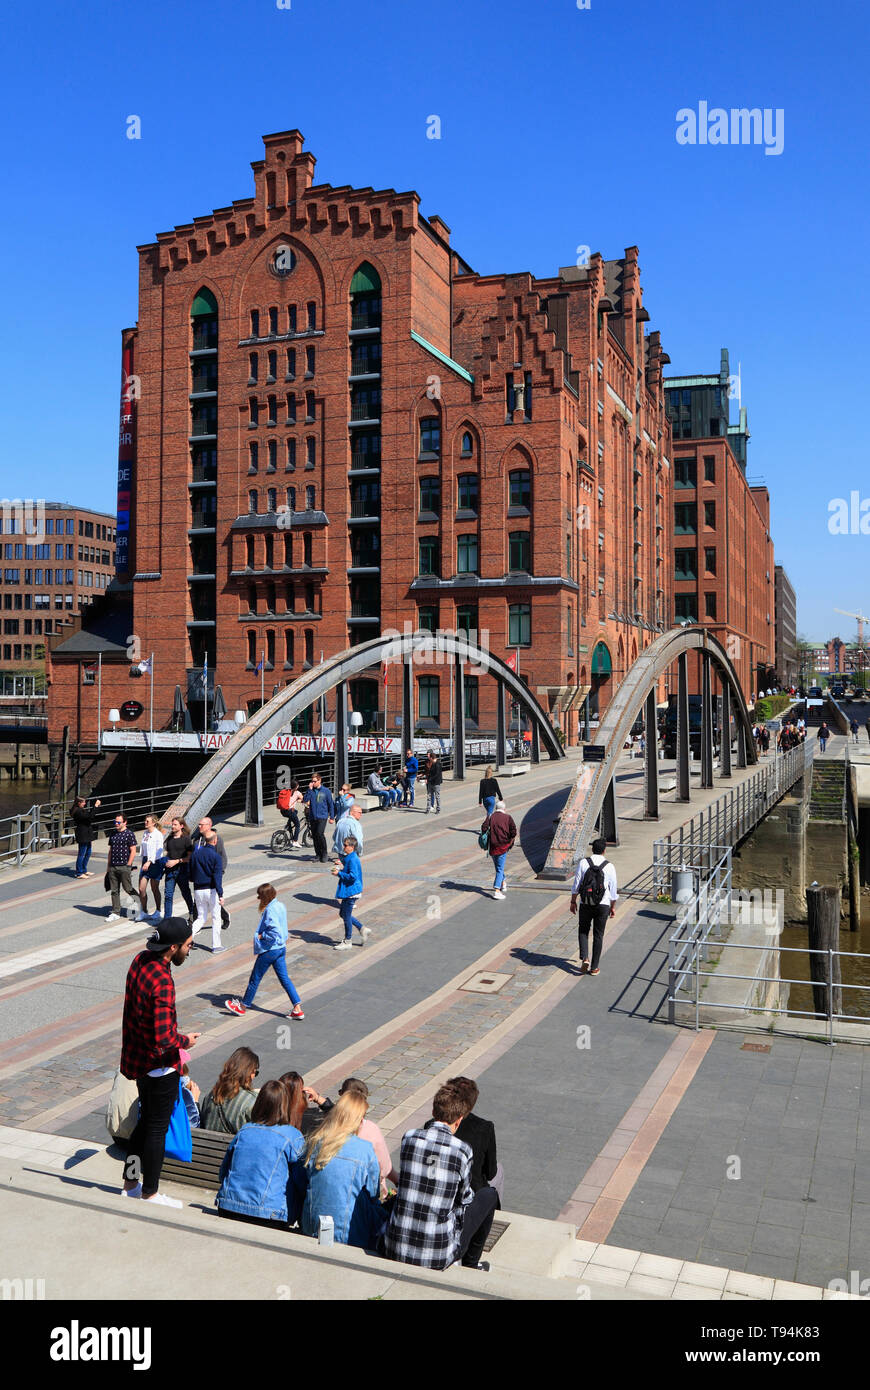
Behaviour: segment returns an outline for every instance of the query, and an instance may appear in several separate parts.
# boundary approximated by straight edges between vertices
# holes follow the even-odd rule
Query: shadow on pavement
[[[668,941],[672,927],[672,914],[642,908],[637,914],[637,918],[662,923],[662,930],[654,941],[620,993],[610,1006],[609,1011],[652,1021],[658,1018],[667,999],[668,989]]]

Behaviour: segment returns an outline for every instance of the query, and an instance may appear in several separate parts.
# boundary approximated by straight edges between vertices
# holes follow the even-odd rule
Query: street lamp
[[[113,727],[113,733],[116,731],[115,726],[121,720],[120,711],[116,708],[111,708],[108,715],[110,721]]]
[[[353,730],[353,737],[359,737],[359,732],[363,724],[363,717],[360,711],[355,710],[350,713],[349,720]]]

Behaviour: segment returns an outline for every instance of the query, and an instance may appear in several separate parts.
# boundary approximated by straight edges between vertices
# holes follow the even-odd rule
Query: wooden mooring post
[[[814,883],[806,889],[808,928],[809,964],[813,995],[813,1007],[816,1014],[826,1017],[842,1012],[842,997],[839,942],[841,891],[839,887],[827,887]]]

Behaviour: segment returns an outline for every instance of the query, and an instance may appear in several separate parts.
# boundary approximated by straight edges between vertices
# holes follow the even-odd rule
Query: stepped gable
[[[313,184],[315,157],[302,149],[303,137],[298,129],[264,136],[265,158],[251,163],[255,181],[255,194],[157,235],[155,242],[137,247],[144,261],[150,265],[155,277],[199,262],[281,225],[287,232],[316,234],[327,227],[355,236],[366,233],[400,239],[412,235],[422,220],[419,214],[420,197],[416,192]]]
[[[523,340],[523,361],[527,364],[526,347],[531,344],[538,385],[542,375],[549,390],[561,388],[563,381],[563,354],[556,346],[556,338],[534,280],[530,273],[488,277],[464,277],[454,282],[455,302],[462,307],[463,291],[491,285],[497,291],[494,308],[487,313],[484,304],[469,305],[477,311],[454,320],[454,351],[460,355],[457,359],[466,364],[474,377],[473,397],[477,399],[503,388],[504,375],[512,370],[516,363],[514,329],[520,328]],[[498,367],[493,381],[493,369]]]

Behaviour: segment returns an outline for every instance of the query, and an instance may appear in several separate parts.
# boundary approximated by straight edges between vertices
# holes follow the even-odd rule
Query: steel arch
[[[605,746],[604,759],[599,762],[581,763],[575,783],[560,817],[541,877],[565,879],[573,873],[575,863],[592,838],[626,740],[648,697],[662,674],[684,653],[695,650],[705,653],[719,670],[730,692],[733,712],[738,723],[738,737],[743,739],[748,762],[756,762],[757,756],[750,719],[735,670],[725,649],[705,628],[674,628],[663,634],[643,650],[625,676],[609,703],[595,741]]]
[[[529,689],[504,661],[453,632],[439,631],[432,633],[421,631],[400,634],[393,631],[343,651],[298,678],[259,709],[196,774],[162,818],[164,824],[175,815],[193,824],[204,816],[262,750],[269,740],[284,730],[297,715],[329,691],[382,662],[403,662],[430,658],[440,653],[467,662],[497,678],[528,711],[543,738],[551,760],[566,756],[545,713]]]

